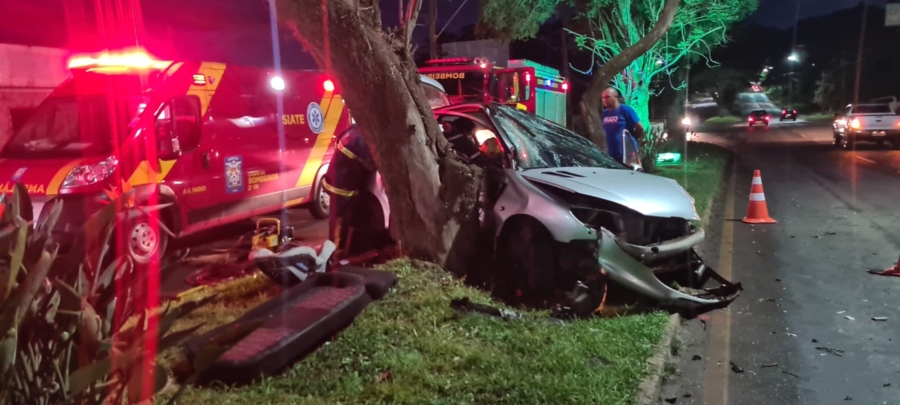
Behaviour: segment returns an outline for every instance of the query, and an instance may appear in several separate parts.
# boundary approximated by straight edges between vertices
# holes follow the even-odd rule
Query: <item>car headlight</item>
[[[118,162],[115,157],[111,156],[104,160],[94,163],[75,166],[68,174],[64,180],[61,187],[66,188],[80,187],[97,183],[106,179],[117,169]]]

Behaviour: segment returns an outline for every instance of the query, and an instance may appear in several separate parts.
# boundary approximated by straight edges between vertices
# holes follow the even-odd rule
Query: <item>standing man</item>
[[[644,129],[634,109],[629,106],[619,103],[618,97],[619,93],[614,87],[608,87],[602,94],[602,101],[605,108],[602,113],[603,126],[606,136],[608,150],[608,154],[616,160],[624,163],[633,156],[624,156],[624,149],[623,138],[634,145],[632,149],[636,153],[638,149],[638,145],[635,137],[642,140],[644,136]],[[628,130],[628,134],[624,133]]]

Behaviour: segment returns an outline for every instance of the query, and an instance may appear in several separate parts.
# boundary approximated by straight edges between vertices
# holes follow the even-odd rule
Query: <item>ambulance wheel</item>
[[[317,219],[326,219],[329,217],[330,203],[331,196],[324,190],[324,176],[317,181],[310,205],[309,209],[312,216]]]
[[[123,240],[117,246],[119,247],[118,252],[121,255],[126,255],[139,267],[143,267],[149,265],[156,258],[161,262],[162,258],[165,253],[168,242],[168,234],[157,224],[153,224],[151,219],[148,215],[140,213],[125,221],[125,225],[121,230],[120,236]]]

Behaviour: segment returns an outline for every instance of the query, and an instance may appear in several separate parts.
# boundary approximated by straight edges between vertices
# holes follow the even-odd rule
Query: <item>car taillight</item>
[[[770,118],[770,116],[767,116],[764,118],[767,122]]]
[[[753,122],[754,120],[754,118],[753,117],[749,117],[748,120],[749,122]]]
[[[858,118],[854,118],[854,119],[850,121],[850,127],[854,129],[859,129],[861,128],[861,124]]]
[[[96,163],[75,166],[68,174],[64,180],[61,187],[66,188],[80,187],[97,183],[106,179],[114,172],[118,164],[117,158],[111,156],[104,160]]]
[[[783,109],[782,114],[785,114],[786,112],[786,110],[784,110]]]

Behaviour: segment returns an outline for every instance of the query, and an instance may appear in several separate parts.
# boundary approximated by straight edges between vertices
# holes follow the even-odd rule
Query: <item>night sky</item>
[[[141,3],[147,32],[144,45],[159,57],[179,58],[188,55],[231,62],[236,58],[251,59],[261,63],[271,63],[271,37],[265,0],[99,0],[108,3]],[[75,0],[0,0],[0,42],[62,47],[98,42],[83,38],[78,41],[71,40],[63,4],[91,4],[95,1]],[[761,0],[758,11],[749,19],[751,23],[787,28],[793,25],[796,3],[802,1],[800,19],[821,16],[843,8],[855,7],[861,0]],[[480,0],[439,0],[439,29],[449,22],[446,32],[455,32],[468,25],[475,23]],[[384,24],[396,25],[398,0],[380,0]],[[417,42],[425,44],[427,33],[424,23],[426,10],[423,11],[417,32]],[[300,48],[298,43],[287,33],[283,33],[282,47],[290,51]],[[888,0],[868,0],[873,5],[882,5]],[[449,19],[461,5],[461,9],[454,19]]]
[[[800,19],[804,19],[826,15],[838,10],[855,6],[861,3],[863,0],[761,0],[756,13],[750,17],[750,21],[762,25],[774,26],[780,28],[787,28],[793,26],[796,11],[797,3],[801,2]],[[883,6],[888,0],[869,0],[869,5],[874,5]]]

